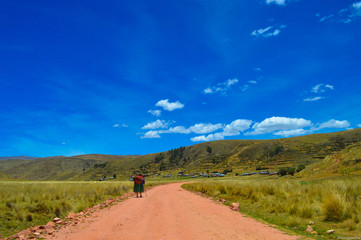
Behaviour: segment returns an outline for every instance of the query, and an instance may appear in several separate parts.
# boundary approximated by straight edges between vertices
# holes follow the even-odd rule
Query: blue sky
[[[361,1],[317,1],[302,0],[212,1],[208,0],[156,1],[139,0],[135,1],[50,1],[0,0],[0,156],[26,155],[42,157],[60,155],[68,156],[95,153],[124,155],[153,153],[207,141],[223,139],[270,139],[303,135],[313,133],[332,132],[361,127],[361,66]]]

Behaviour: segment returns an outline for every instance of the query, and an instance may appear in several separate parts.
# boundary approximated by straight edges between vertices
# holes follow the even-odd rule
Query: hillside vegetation
[[[331,154],[326,157],[321,161],[310,165],[303,171],[298,175],[300,176],[310,178],[318,178],[333,175],[338,176],[343,175],[341,176],[350,175],[361,175],[361,141],[351,145],[340,151],[333,154]]]
[[[261,168],[276,171],[283,167],[313,166],[323,160],[325,161],[333,156],[340,154],[345,157],[345,161],[350,165],[359,164],[355,161],[346,161],[352,157],[354,151],[358,151],[357,145],[361,140],[361,128],[347,131],[324,134],[314,134],[305,136],[271,140],[225,140],[202,143],[186,147],[182,147],[159,153],[137,156],[121,156],[94,154],[69,157],[61,157],[43,158],[21,162],[27,160],[8,160],[0,161],[0,170],[12,178],[19,179],[42,180],[95,180],[116,175],[117,178],[125,179],[137,172],[153,176],[157,174],[165,175],[170,173],[175,174],[179,172],[207,172],[229,170],[241,173],[254,171]],[[9,161],[14,161],[12,167]]]

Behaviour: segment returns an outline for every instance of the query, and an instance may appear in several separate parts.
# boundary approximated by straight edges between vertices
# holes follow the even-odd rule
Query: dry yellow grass
[[[312,227],[320,234],[326,235],[326,231],[332,229],[336,230],[336,236],[344,236],[351,237],[360,236],[361,200],[361,177],[354,177],[346,179],[334,179],[311,182],[304,182],[293,180],[289,181],[277,180],[265,180],[261,181],[253,180],[240,180],[206,181],[185,185],[184,187],[189,190],[203,193],[207,195],[228,200],[228,202],[239,202],[241,207],[241,211],[247,214],[290,229],[303,233],[310,221],[316,222]]]

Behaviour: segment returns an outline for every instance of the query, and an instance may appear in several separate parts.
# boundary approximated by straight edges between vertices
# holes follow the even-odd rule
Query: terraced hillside
[[[272,170],[277,170],[282,167],[305,165],[311,165],[319,162],[329,155],[336,154],[340,151],[346,151],[361,140],[361,128],[347,131],[325,134],[314,134],[305,136],[272,140],[227,140],[208,142],[170,150],[166,152],[137,156],[121,156],[96,154],[65,157],[42,158],[11,167],[4,167],[4,161],[0,161],[0,170],[12,178],[21,179],[44,180],[94,180],[105,177],[109,178],[115,175],[119,178],[124,179],[137,172],[141,172],[148,175],[164,174],[169,173],[175,174],[181,171],[204,172],[218,170],[252,171],[258,168],[268,168]]]

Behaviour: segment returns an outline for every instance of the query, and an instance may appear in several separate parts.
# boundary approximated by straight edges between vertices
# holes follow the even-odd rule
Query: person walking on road
[[[144,187],[145,181],[143,176],[141,175],[143,174],[138,174],[140,175],[137,175],[133,177],[134,185],[134,192],[138,195],[135,197],[139,198],[138,197],[142,198],[142,194],[144,191]]]

